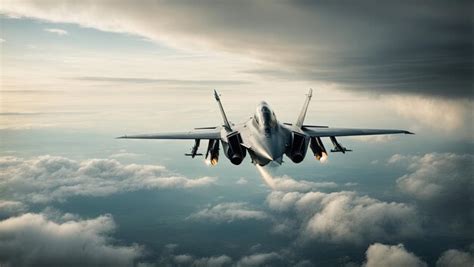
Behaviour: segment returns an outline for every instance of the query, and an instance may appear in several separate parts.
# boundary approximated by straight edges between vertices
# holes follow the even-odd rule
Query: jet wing
[[[127,135],[116,138],[123,139],[220,139],[220,127],[216,127],[213,129],[201,129],[193,130],[186,132],[180,132],[158,133],[147,134],[135,135]]]
[[[386,129],[368,129],[346,128],[304,128],[303,131],[308,135],[312,137],[328,137],[335,136],[333,137],[342,136],[351,136],[372,135],[398,134],[414,134],[406,130]]]

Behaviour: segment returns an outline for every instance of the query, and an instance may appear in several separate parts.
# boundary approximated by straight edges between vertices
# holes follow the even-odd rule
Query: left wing
[[[413,134],[413,133],[405,130],[387,129],[368,129],[346,128],[336,128],[308,127],[304,127],[303,130],[306,134],[312,137],[325,137],[350,136],[373,135],[396,134]]]
[[[146,134],[136,135],[127,135],[116,138],[125,139],[220,139],[220,127],[216,127],[213,129],[207,127],[203,129],[198,129],[186,132],[181,132],[159,133]]]

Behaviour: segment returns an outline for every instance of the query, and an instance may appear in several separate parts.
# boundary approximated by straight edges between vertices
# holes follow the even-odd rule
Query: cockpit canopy
[[[261,128],[262,128],[266,129],[275,127],[277,123],[277,120],[275,114],[271,109],[267,103],[262,101],[257,107],[256,112],[254,116],[254,120],[257,125]]]

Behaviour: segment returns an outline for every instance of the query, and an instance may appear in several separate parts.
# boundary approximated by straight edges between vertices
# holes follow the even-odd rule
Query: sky
[[[0,1],[0,264],[8,266],[52,265],[149,266],[470,266],[474,265],[473,155],[472,6],[471,1],[362,1],[351,3],[344,1],[164,1]],[[409,129],[416,135],[339,138],[341,143],[354,151],[346,154],[330,153],[327,162],[317,162],[309,152],[302,164],[295,164],[285,157],[283,165],[267,167],[275,182],[275,189],[268,188],[248,157],[237,167],[222,156],[216,166],[208,167],[201,158],[184,157],[192,145],[192,141],[116,140],[115,136],[165,131],[186,131],[193,128],[223,124],[212,91],[218,88],[229,120],[238,123],[252,116],[259,101],[267,100],[281,122],[295,122],[309,87],[315,91],[306,118],[306,123],[336,127]],[[328,148],[331,141],[322,139]]]

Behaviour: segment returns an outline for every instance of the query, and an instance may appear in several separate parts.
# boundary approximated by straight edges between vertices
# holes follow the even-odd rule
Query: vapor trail
[[[275,190],[275,183],[270,173],[263,167],[257,164],[256,163],[256,167],[265,183],[272,189]]]

